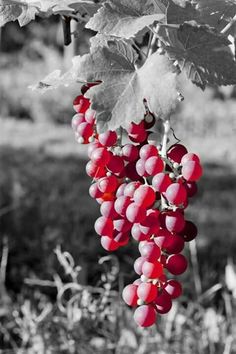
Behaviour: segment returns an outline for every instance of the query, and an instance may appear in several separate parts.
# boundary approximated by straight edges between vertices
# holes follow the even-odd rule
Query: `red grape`
[[[156,321],[156,312],[153,306],[149,305],[142,305],[137,308],[134,313],[134,319],[137,324],[142,327],[148,327],[153,325]]]
[[[122,296],[123,299],[126,304],[133,307],[137,306],[138,296],[137,297],[137,292],[138,286],[134,284],[129,284],[123,289]]]
[[[174,275],[179,275],[185,272],[187,268],[187,261],[185,257],[181,254],[175,254],[170,256],[169,256],[166,263],[166,267],[170,273],[171,273]]]

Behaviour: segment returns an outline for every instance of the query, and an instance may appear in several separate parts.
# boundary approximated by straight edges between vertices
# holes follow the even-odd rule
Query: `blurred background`
[[[0,31],[0,353],[91,353],[150,353],[167,354],[188,353],[236,353],[236,275],[234,266],[236,250],[236,143],[236,95],[233,87],[219,89],[207,88],[204,93],[182,77],[181,82],[184,102],[180,104],[171,121],[176,135],[190,150],[200,155],[204,166],[204,176],[200,182],[198,195],[188,209],[188,216],[198,225],[199,233],[197,240],[189,245],[186,251],[190,264],[188,271],[181,277],[184,288],[184,295],[176,301],[170,313],[159,319],[156,327],[148,330],[138,330],[132,319],[132,312],[121,302],[120,295],[123,285],[135,279],[133,263],[137,255],[136,247],[132,244],[109,258],[102,249],[93,228],[93,224],[99,214],[99,207],[87,192],[91,181],[85,174],[86,148],[76,144],[70,124],[73,115],[72,100],[79,92],[79,87],[60,88],[42,95],[27,88],[56,69],[66,70],[70,65],[73,55],[87,53],[91,33],[79,27],[77,36],[72,45],[64,49],[62,28],[59,17],[49,21],[42,18],[21,29],[16,23],[9,23]]]

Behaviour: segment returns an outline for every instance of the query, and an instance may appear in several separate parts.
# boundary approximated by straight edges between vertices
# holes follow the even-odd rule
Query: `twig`
[[[202,286],[199,271],[199,266],[197,256],[197,249],[196,242],[195,240],[191,240],[193,241],[189,243],[189,248],[191,257],[192,267],[193,265],[194,282],[197,295],[199,298],[202,292]]]

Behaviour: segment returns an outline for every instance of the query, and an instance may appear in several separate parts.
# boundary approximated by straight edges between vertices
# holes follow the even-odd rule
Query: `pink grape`
[[[142,305],[137,308],[134,313],[134,319],[137,324],[142,327],[148,327],[153,325],[156,321],[156,312],[153,306],[151,305]]]
[[[100,211],[103,217],[114,219],[118,217],[118,215],[116,211],[115,210],[114,205],[114,201],[105,201],[101,204]]]
[[[102,147],[100,143],[97,141],[93,141],[95,142],[90,143],[88,147],[88,157],[91,158],[92,152],[97,149],[97,148]]]
[[[150,235],[146,234],[145,234],[141,231],[141,227],[139,226],[142,226],[138,223],[134,223],[131,230],[131,234],[134,239],[139,242],[149,239]]]
[[[176,254],[172,255],[167,258],[166,267],[170,273],[171,273],[174,275],[179,275],[185,272],[188,264],[186,258],[181,254]]]
[[[91,155],[91,160],[96,164],[100,166],[103,166],[107,165],[110,159],[110,154],[105,147],[101,147],[94,150]]]
[[[147,277],[148,278],[155,279],[162,275],[163,273],[163,266],[160,262],[156,261],[145,261],[142,267],[142,269],[143,275]]]
[[[159,260],[157,259],[161,256],[161,251],[159,247],[152,241],[148,242],[146,242],[141,249],[141,255],[151,261]]]
[[[150,303],[151,302],[156,298],[157,294],[157,286],[151,283],[143,283],[139,285],[137,291],[138,298],[146,302],[146,303]]]
[[[137,305],[138,298],[137,293],[138,286],[134,284],[129,284],[123,289],[122,293],[122,297],[125,303],[130,306],[132,307],[136,307]]]
[[[139,156],[139,151],[138,147],[132,144],[125,144],[122,149],[122,153],[123,159],[127,161],[132,162],[137,160]]]
[[[187,220],[185,223],[185,227],[184,228],[180,233],[180,234],[183,238],[185,242],[189,242],[196,238],[197,234],[198,234],[198,230],[196,226],[193,222]]]
[[[136,143],[144,143],[142,142],[146,141],[147,137],[147,132],[144,130],[136,134],[129,134],[129,136],[130,140]]]
[[[116,212],[120,215],[124,217],[126,215],[126,211],[128,207],[131,203],[131,199],[129,197],[125,196],[121,196],[117,198],[114,205]]]
[[[116,177],[114,176],[106,176],[98,181],[98,188],[104,193],[109,193],[113,192],[117,189],[118,185],[118,182]]]
[[[89,189],[89,193],[91,197],[97,199],[95,198],[99,198],[102,197],[103,193],[99,190],[98,185],[98,183],[96,182],[92,184],[91,185]]]
[[[142,146],[140,150],[139,155],[141,159],[146,160],[151,157],[154,156],[158,156],[158,149],[153,145],[146,144]]]
[[[93,134],[93,126],[90,124],[86,122],[83,122],[77,126],[77,130],[76,130],[78,134],[84,138],[87,143],[88,141],[88,140]]]
[[[124,246],[128,244],[129,240],[129,233],[125,232],[127,233],[118,232],[120,233],[115,233],[114,238],[113,237],[114,241],[116,241],[119,245],[120,246]]]
[[[186,189],[188,197],[190,198],[194,196],[197,193],[198,189],[196,182],[187,182],[187,181],[183,184]]]
[[[85,114],[85,118],[86,122],[87,122],[92,125],[94,125],[95,121],[95,117],[96,113],[94,110],[89,108],[89,109],[86,110]]]
[[[85,113],[89,107],[90,105],[90,104],[89,100],[82,95],[80,95],[76,97],[73,102],[73,106],[74,110],[78,113]]]
[[[176,183],[170,184],[166,191],[165,194],[166,199],[171,203],[175,205],[177,205],[181,204],[185,202],[187,198],[187,194],[186,189],[182,184]]]
[[[133,198],[134,194],[135,191],[141,186],[141,182],[137,181],[137,182],[134,181],[129,183],[125,186],[124,191],[124,195],[129,197],[132,198]]]
[[[132,181],[136,181],[140,179],[140,175],[138,173],[136,169],[136,162],[129,162],[125,167],[125,171],[127,178],[131,179]]]
[[[159,229],[154,238],[154,243],[155,241],[156,245],[162,249],[165,249],[169,242],[169,240],[172,236],[171,232],[165,229]]]
[[[161,158],[156,156],[152,156],[147,159],[145,163],[145,169],[148,174],[148,175],[153,176],[157,174],[158,173],[162,172],[163,168],[164,168],[164,164]]]
[[[78,126],[82,123],[85,122],[85,118],[83,113],[78,113],[74,115],[72,119],[71,124],[73,130],[76,131]]]
[[[120,246],[118,242],[117,242],[111,238],[107,236],[102,236],[101,239],[101,244],[103,248],[107,251],[113,251],[117,250]]]
[[[199,180],[202,175],[203,171],[201,166],[198,162],[194,161],[188,161],[184,163],[182,169],[182,174],[186,181],[191,182]]]
[[[177,211],[171,211],[173,212],[168,212],[165,217],[165,224],[168,231],[173,232],[180,232],[184,229],[185,223],[184,216],[181,212]]]
[[[180,283],[178,281],[171,279],[166,282],[164,286],[164,292],[168,293],[171,298],[174,299],[178,298],[182,293],[182,287]]]
[[[147,174],[145,167],[145,162],[147,161],[140,159],[136,162],[136,170],[139,176],[143,177],[147,177],[148,176],[148,172]]]
[[[165,314],[169,312],[172,306],[172,303],[171,298],[168,293],[162,292],[164,293],[158,294],[158,295],[155,300],[156,308],[157,312],[161,314]]]
[[[184,246],[184,239],[181,237],[177,235],[172,235],[174,236],[169,237],[165,245],[165,249],[167,253],[174,254],[180,253],[183,250]]]
[[[171,147],[170,148],[167,153],[168,158],[174,161],[175,162],[180,163],[183,156],[188,152],[184,145],[178,144],[176,144]]]
[[[140,275],[142,274],[142,268],[143,264],[147,259],[144,257],[140,257],[136,259],[134,263],[134,269],[137,274]]]
[[[136,204],[147,208],[148,207],[152,206],[154,204],[156,197],[156,195],[152,187],[151,187],[147,185],[141,185],[134,193],[133,199]]]
[[[94,163],[95,162],[89,161],[86,165],[86,171],[87,175],[91,177],[91,178],[98,179],[105,176],[106,175],[106,171],[103,166],[99,166]]]
[[[135,203],[131,203],[128,207],[126,211],[126,216],[128,220],[132,223],[137,223],[141,222],[145,219],[146,215],[146,211],[144,207],[140,206]]]
[[[97,234],[101,236],[105,236],[112,237],[113,233],[113,224],[112,220],[103,216],[102,216],[98,218],[95,223],[95,230],[97,233]]]
[[[156,191],[161,193],[165,192],[168,187],[172,184],[172,181],[168,175],[162,172],[160,172],[154,176],[152,181],[152,185]]]
[[[101,134],[100,133],[98,139],[99,141],[103,146],[110,147],[116,144],[117,140],[117,135],[115,131],[111,131],[109,130],[105,132]]]
[[[196,154],[192,153],[188,153],[186,154],[182,157],[181,162],[182,165],[186,163],[188,161],[194,161],[200,164],[200,160],[198,156]]]
[[[130,123],[127,129],[127,132],[130,134],[138,134],[143,132],[144,130],[145,132],[144,121],[141,121],[141,122],[137,124],[132,122],[133,123]]]
[[[110,157],[110,159],[106,166],[108,170],[115,174],[119,176],[124,170],[125,165],[123,160],[120,156],[116,156],[111,154]]]
[[[127,232],[131,229],[132,225],[127,219],[121,218],[123,219],[118,219],[113,221],[114,225],[114,227],[117,231],[122,232]]]
[[[118,189],[116,191],[116,196],[117,198],[124,195],[124,191],[127,185],[126,183],[121,183],[123,184],[119,185]]]

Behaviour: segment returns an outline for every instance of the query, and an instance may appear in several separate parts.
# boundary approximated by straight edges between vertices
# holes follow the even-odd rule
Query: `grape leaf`
[[[208,25],[215,28],[219,33],[232,19],[236,13],[236,0],[196,0],[193,2],[185,1],[182,3],[177,2],[177,0],[169,0],[169,4],[167,10],[167,24],[182,24],[188,21],[195,21],[199,24],[203,24]]]
[[[95,31],[103,33],[103,34],[126,38],[127,39],[134,36],[134,35],[145,27],[154,23],[152,22],[163,20],[165,8],[160,0],[155,0],[108,0],[103,5],[87,24],[86,27]]]
[[[35,19],[35,15],[40,16],[47,17],[53,14],[67,15],[67,16],[71,15],[75,16],[78,12],[80,15],[80,21],[85,14],[92,16],[96,12],[100,5],[95,3],[91,0],[47,0],[0,0],[0,26],[4,25],[8,22],[17,20],[21,26],[28,24],[31,20]]]
[[[0,26],[4,26],[7,22],[18,20],[16,19],[21,15],[22,11],[22,5],[15,1],[9,0],[0,0]]]
[[[212,31],[207,26],[198,26],[186,23],[177,28],[165,26],[162,26],[159,31],[159,36],[164,43],[164,47],[167,52],[170,59],[177,61],[181,69],[186,71],[188,77],[197,85],[204,89],[206,84],[217,85],[229,85],[236,84],[236,64],[229,47],[230,43],[226,37],[222,35]]]
[[[140,122],[143,118],[145,111],[143,100],[146,99],[150,110],[155,114],[165,119],[175,107],[177,101],[176,80],[176,75],[171,72],[172,66],[167,58],[156,53],[150,56],[141,68],[136,68],[137,53],[127,43],[120,41],[112,41],[105,47],[100,47],[95,51],[82,57],[77,57],[77,64],[75,65],[79,81],[86,81],[90,82],[102,80],[101,84],[93,87],[86,93],[87,97],[91,99],[93,108],[97,111],[98,131],[104,131],[108,129],[114,130],[121,126],[125,128],[131,121]]]

